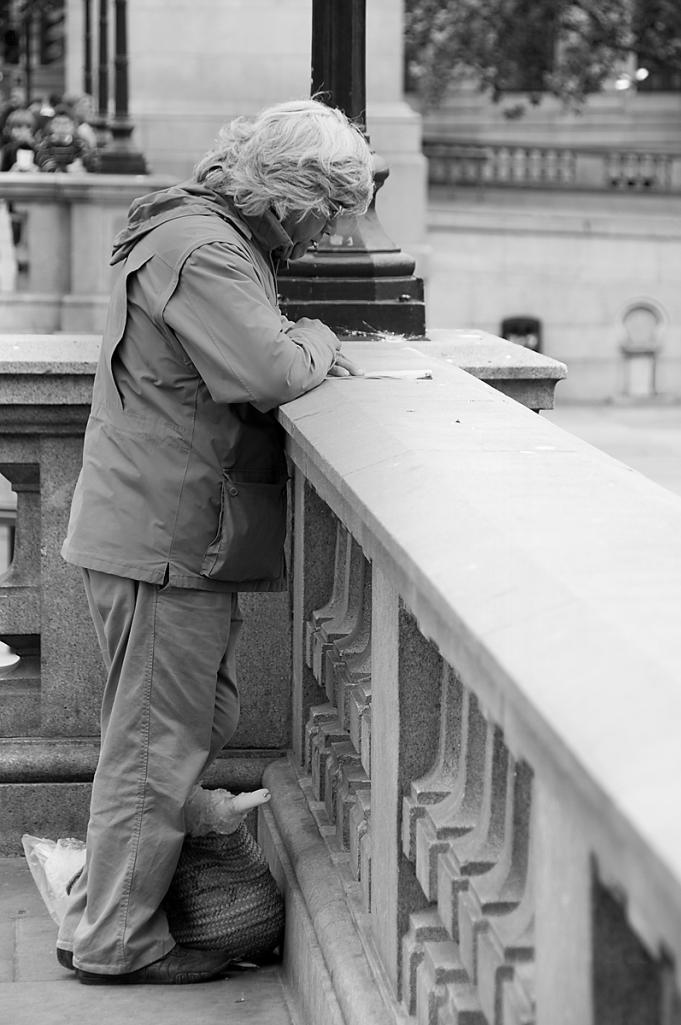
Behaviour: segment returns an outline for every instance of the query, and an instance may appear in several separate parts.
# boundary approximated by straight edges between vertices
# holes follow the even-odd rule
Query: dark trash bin
[[[541,321],[535,317],[523,315],[518,315],[503,319],[501,326],[501,336],[508,340],[524,346],[537,352],[542,352],[542,328]]]

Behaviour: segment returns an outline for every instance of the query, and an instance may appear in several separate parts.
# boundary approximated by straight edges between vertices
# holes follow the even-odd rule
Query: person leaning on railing
[[[338,111],[311,100],[274,106],[252,120],[238,119],[224,130],[215,149],[199,161],[192,181],[135,200],[125,229],[115,238],[112,262],[116,270],[84,444],[83,467],[75,490],[63,557],[82,569],[85,589],[107,672],[102,709],[101,751],[93,784],[85,869],[73,886],[57,943],[57,959],[85,984],[200,982],[224,974],[228,961],[224,952],[191,950],[175,945],[161,904],[173,878],[184,839],[186,797],[236,729],[240,706],[235,674],[235,646],[241,623],[237,592],[278,590],[284,586],[287,468],[282,430],[274,414],[275,407],[319,385],[327,374],[347,375],[361,372],[343,355],[338,337],[319,320],[288,321],[277,308],[276,265],[299,257],[333,227],[339,211],[365,212],[373,190],[370,151],[362,134]]]

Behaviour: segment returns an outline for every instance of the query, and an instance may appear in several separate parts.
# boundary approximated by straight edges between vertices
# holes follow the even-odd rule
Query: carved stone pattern
[[[533,888],[530,838],[532,774],[526,763],[514,761],[505,745],[502,731],[485,715],[472,691],[464,687],[454,671],[446,666],[442,678],[440,743],[431,771],[413,783],[403,801],[402,839],[404,856],[412,862],[429,908],[409,915],[410,927],[402,942],[402,993],[405,1009],[422,1025],[534,1025],[533,978]]]
[[[305,732],[305,768],[310,773],[314,800],[323,804],[329,823],[333,825],[338,846],[348,853],[351,873],[361,884],[363,905],[367,911],[370,906],[370,860],[371,678],[371,569],[359,545],[339,521],[337,526],[332,593],[327,603],[313,612],[305,625],[304,658],[328,701],[311,708]]]

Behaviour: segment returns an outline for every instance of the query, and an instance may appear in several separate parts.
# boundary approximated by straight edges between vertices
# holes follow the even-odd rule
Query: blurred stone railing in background
[[[501,186],[579,190],[583,189],[645,193],[681,193],[681,153],[629,150],[595,147],[544,146],[529,144],[480,142],[465,140],[428,137],[423,140],[423,151],[429,162],[428,178],[430,186]]]
[[[681,500],[451,366],[434,363],[432,381],[337,380],[281,409],[294,470],[293,653],[293,758],[265,770],[274,801],[261,814],[262,835],[289,900],[285,970],[304,1002],[303,1021],[328,1025],[436,1025],[596,1025],[681,1022],[681,851],[678,818],[681,633]],[[347,348],[363,366],[425,367],[429,360],[414,350],[359,346]]]
[[[152,176],[3,173],[0,177],[0,201],[5,207],[0,228],[1,260],[4,272],[0,274],[0,331],[43,332],[63,330],[81,332],[101,331],[111,284],[109,261],[112,238],[125,223],[128,208],[134,198],[172,183],[167,178]],[[14,233],[16,245],[14,253],[8,252],[8,219]]]

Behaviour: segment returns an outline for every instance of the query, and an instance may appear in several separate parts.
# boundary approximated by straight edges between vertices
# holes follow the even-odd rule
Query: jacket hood
[[[114,265],[127,257],[138,241],[159,225],[181,217],[217,215],[231,224],[246,238],[254,237],[265,252],[284,259],[292,247],[292,241],[276,217],[268,211],[258,217],[249,217],[240,212],[231,200],[196,182],[189,181],[138,198],[130,205],[127,225],[114,238],[110,263]]]

